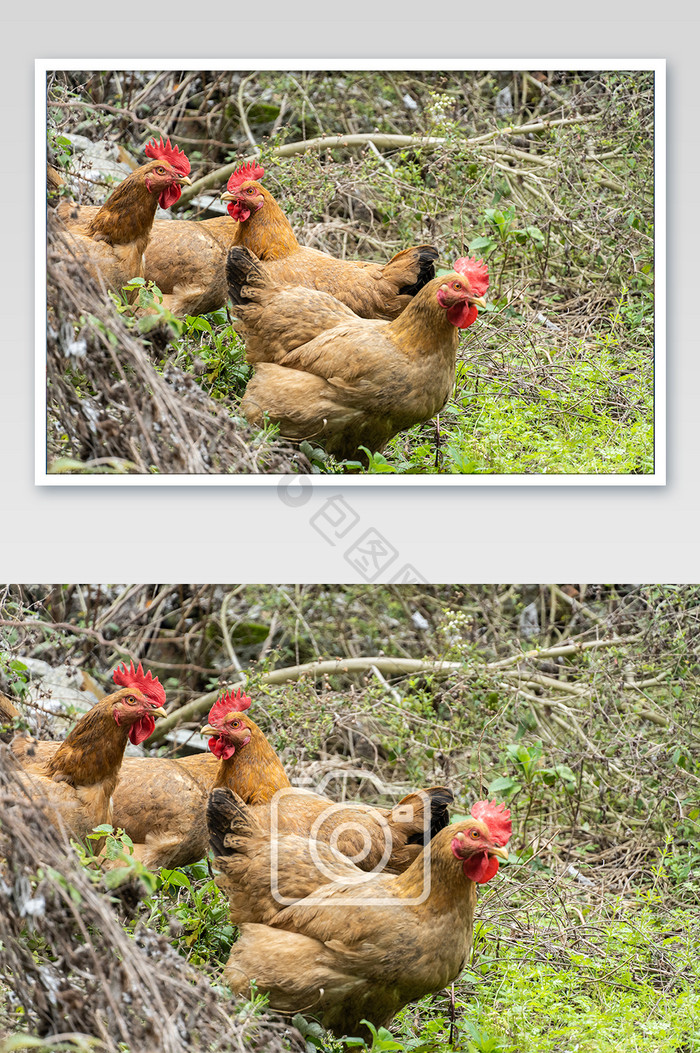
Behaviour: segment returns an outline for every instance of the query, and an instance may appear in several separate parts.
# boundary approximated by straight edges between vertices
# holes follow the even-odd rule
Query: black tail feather
[[[207,806],[207,819],[211,849],[216,856],[233,854],[232,850],[226,843],[229,834],[238,835],[244,835],[252,832],[252,823],[246,806],[240,797],[227,788],[214,788],[209,796]]]
[[[265,278],[264,273],[260,267],[260,261],[249,249],[239,246],[234,246],[228,252],[226,264],[226,273],[229,296],[235,306],[247,302],[247,298],[243,292],[243,285],[263,285]]]
[[[454,801],[454,795],[446,786],[429,787],[425,792],[430,798],[430,824],[426,839],[422,831],[412,835],[408,840],[408,844],[419,844],[423,845],[437,833],[449,824],[449,807]]]
[[[431,246],[419,246],[416,251],[418,252],[419,271],[416,282],[411,285],[406,285],[399,289],[399,295],[414,295],[435,277],[435,267],[434,265],[438,258],[438,250]]]

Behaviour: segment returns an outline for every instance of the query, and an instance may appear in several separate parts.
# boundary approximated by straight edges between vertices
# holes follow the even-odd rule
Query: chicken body
[[[25,770],[31,773],[50,773],[71,744],[75,755],[87,754],[98,776],[102,770],[109,790],[109,817],[100,819],[126,831],[134,843],[134,854],[149,867],[183,865],[201,858],[206,854],[205,816],[206,792],[180,762],[157,758],[126,758],[116,772],[110,769],[99,734],[98,716],[109,699],[100,702],[81,719],[63,743],[39,742],[20,734],[12,740],[11,749]],[[157,677],[132,664],[115,669],[112,679],[126,690],[137,690],[156,715],[164,715],[165,692]],[[143,742],[154,730],[154,721],[150,718],[128,733],[133,742]],[[76,737],[81,748],[76,749]]]
[[[124,284],[136,277],[144,277],[144,254],[151,234],[159,198],[165,208],[180,196],[179,186],[191,183],[186,175],[166,159],[158,157],[138,168],[120,183],[100,208],[85,207],[81,209],[62,203],[55,211],[57,222],[54,227],[61,233],[65,246],[65,256],[72,255],[97,279],[102,279],[107,287],[118,292]]]
[[[258,823],[255,814],[226,790],[215,790],[209,800],[208,821],[219,886],[229,899],[232,919],[242,933],[232,951],[223,976],[236,994],[249,995],[251,982],[268,995],[270,1007],[284,1013],[312,1015],[338,1036],[363,1034],[363,1018],[378,1026],[386,1025],[402,1005],[445,987],[458,976],[470,952],[476,896],[475,883],[496,858],[508,858],[504,849],[494,842],[487,826],[475,818],[443,828],[430,843],[429,858],[422,853],[404,873],[366,875],[328,845],[292,834],[271,839]]]
[[[51,756],[41,758],[32,755],[30,742],[23,754],[19,754],[23,769],[20,781],[25,790],[47,813],[53,822],[65,825],[74,837],[83,838],[94,826],[114,822],[112,801],[128,737],[137,742],[146,727],[153,731],[154,716],[165,716],[165,711],[134,687],[124,687],[103,699],[81,718],[63,742],[59,744]]]
[[[166,758],[125,758],[113,794],[112,825],[124,829],[134,843],[134,855],[150,868],[185,866],[205,857],[207,851],[206,808],[207,796],[215,786],[231,789],[248,804],[255,806],[261,825],[306,834],[313,830],[319,839],[333,841],[348,857],[361,856],[360,866],[368,870],[380,863],[389,845],[388,868],[403,870],[420,851],[425,837],[447,823],[447,807],[453,800],[450,790],[439,787],[408,796],[391,810],[360,804],[336,804],[326,797],[292,787],[277,754],[258,725],[246,714],[224,705],[225,717],[220,721],[210,714],[218,725],[201,729],[212,736],[219,755],[210,752],[174,760]],[[15,736],[10,746],[24,767],[45,764],[59,751],[60,743]],[[369,850],[364,849],[369,836]]]
[[[412,297],[434,276],[434,264],[438,257],[437,249],[428,245],[420,245],[400,251],[386,264],[339,260],[320,251],[300,246],[289,222],[272,195],[258,182],[265,170],[258,167],[244,166],[232,175],[221,199],[229,202],[228,210],[238,227],[232,244],[247,249],[263,262],[263,271],[274,285],[299,285],[329,293],[348,306],[359,316],[371,319],[392,319],[397,317],[410,302]],[[246,178],[247,173],[257,178]]]
[[[266,416],[279,426],[281,436],[297,441],[306,440],[321,442],[327,451],[341,458],[355,457],[360,446],[380,452],[388,440],[399,432],[430,419],[441,410],[454,389],[459,329],[451,308],[483,302],[470,289],[468,280],[456,272],[435,278],[417,292],[406,309],[392,323],[359,318],[329,294],[298,287],[276,285],[251,254],[233,248],[226,263],[230,294],[240,320],[239,329],[246,342],[247,359],[257,367],[247,387],[240,409],[250,422],[260,426]]]

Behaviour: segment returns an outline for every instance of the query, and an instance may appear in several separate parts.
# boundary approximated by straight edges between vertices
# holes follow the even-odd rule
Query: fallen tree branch
[[[289,157],[315,150],[362,147],[371,144],[378,150],[385,149],[413,148],[432,149],[440,146],[459,147],[477,147],[496,138],[540,132],[558,126],[589,123],[602,119],[599,114],[585,117],[567,118],[538,121],[528,125],[512,125],[474,138],[451,138],[428,136],[424,137],[384,133],[365,133],[322,136],[276,147],[268,147],[267,153],[280,158]],[[242,164],[259,159],[259,152],[241,157],[209,173],[184,189],[177,203],[177,209],[182,208],[204,191],[226,182],[231,174]]]
[[[561,647],[530,651],[505,660],[471,668],[462,662],[424,659],[398,658],[382,656],[325,659],[294,666],[277,669],[263,675],[259,682],[264,685],[278,685],[298,680],[307,675],[317,678],[328,675],[366,672],[391,676],[399,676],[419,673],[444,674],[455,672],[475,676],[529,659],[569,655],[598,647],[619,645],[639,638],[641,633],[630,637],[574,643]],[[209,709],[220,694],[218,690],[198,697],[159,721],[154,732],[147,741],[151,744],[160,741],[177,725],[196,719]],[[577,695],[583,693],[581,689],[567,682],[561,682],[538,673],[530,675],[522,682],[556,688]]]
[[[562,657],[578,653],[585,650],[596,649],[601,647],[622,646],[642,638],[642,632],[628,636],[577,642],[573,641],[565,645],[544,649],[535,649],[521,653],[499,661],[490,663],[485,667],[490,670],[505,668],[523,661],[547,658],[553,658]]]
[[[370,672],[375,669],[386,675],[403,675],[420,672],[447,672],[465,669],[464,664],[459,662],[439,662],[379,656],[378,657],[323,660],[275,670],[260,677],[260,683],[267,685],[276,685],[299,679],[307,674],[317,677],[337,673],[360,672]],[[149,744],[163,739],[177,724],[197,718],[212,705],[221,692],[217,690],[198,697],[161,720],[148,740]]]

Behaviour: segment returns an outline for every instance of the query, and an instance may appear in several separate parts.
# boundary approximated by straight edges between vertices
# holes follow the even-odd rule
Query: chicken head
[[[508,860],[508,853],[505,847],[511,835],[510,811],[506,809],[504,805],[489,801],[481,801],[475,803],[471,811],[472,818],[464,822],[455,832],[451,842],[452,855],[461,862],[464,875],[469,879],[479,884],[485,883],[495,876],[499,867],[499,859]]]
[[[166,698],[165,691],[157,678],[150,671],[144,672],[141,662],[136,669],[132,661],[128,668],[125,663],[113,671],[113,682],[124,689],[114,694],[113,716],[117,724],[129,726],[129,738],[132,743],[139,744],[151,735],[155,727],[155,717],[167,716],[164,706]]]
[[[222,201],[228,202],[227,210],[233,219],[242,223],[246,221],[252,213],[261,208],[264,203],[264,196],[262,190],[257,181],[263,177],[265,171],[262,167],[251,162],[241,166],[231,174],[227,184],[227,189],[221,196]]]
[[[191,167],[188,157],[176,146],[172,146],[169,137],[164,144],[162,137],[158,142],[154,139],[147,144],[144,151],[147,156],[153,159],[149,166],[145,166],[145,185],[149,192],[157,197],[162,208],[167,209],[180,198],[182,185],[192,185],[188,175]]]
[[[454,273],[445,275],[437,291],[436,297],[440,306],[446,309],[448,322],[459,328],[466,328],[474,322],[478,314],[477,308],[485,306],[484,295],[488,287],[488,269],[484,262],[471,257],[458,259],[454,265]]]
[[[216,702],[210,711],[207,724],[201,728],[201,734],[210,734],[209,747],[212,753],[221,760],[226,760],[233,756],[237,749],[247,745],[251,738],[252,731],[245,718],[241,716],[242,712],[250,707],[252,700],[239,689],[237,692],[228,692]]]

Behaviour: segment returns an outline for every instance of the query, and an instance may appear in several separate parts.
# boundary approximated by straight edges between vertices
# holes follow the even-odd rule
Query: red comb
[[[239,688],[236,693],[231,691],[226,693],[219,699],[215,703],[210,711],[208,719],[210,723],[224,719],[230,712],[235,711],[241,712],[248,709],[251,704],[251,699]]]
[[[468,279],[472,291],[475,295],[480,297],[485,294],[489,284],[488,268],[484,261],[471,257],[463,257],[457,259],[453,265],[453,269],[464,276]]]
[[[136,670],[132,661],[128,669],[125,662],[122,667],[117,667],[113,673],[113,682],[119,686],[138,689],[151,700],[158,702],[160,706],[165,706],[166,694],[157,677],[153,677],[150,670],[145,674],[141,662]]]
[[[189,160],[183,151],[176,146],[172,146],[169,137],[164,144],[161,136],[159,141],[152,139],[146,146],[144,150],[146,156],[155,159],[168,161],[179,173],[185,176],[189,174],[191,167]]]
[[[264,168],[258,165],[254,162],[249,162],[248,164],[244,164],[234,171],[229,178],[226,189],[230,192],[246,181],[251,180],[260,180],[264,175]]]
[[[488,829],[492,840],[501,847],[505,846],[512,833],[512,827],[510,817],[510,810],[506,809],[504,804],[498,804],[494,801],[476,801],[471,810],[472,817],[484,822]]]

